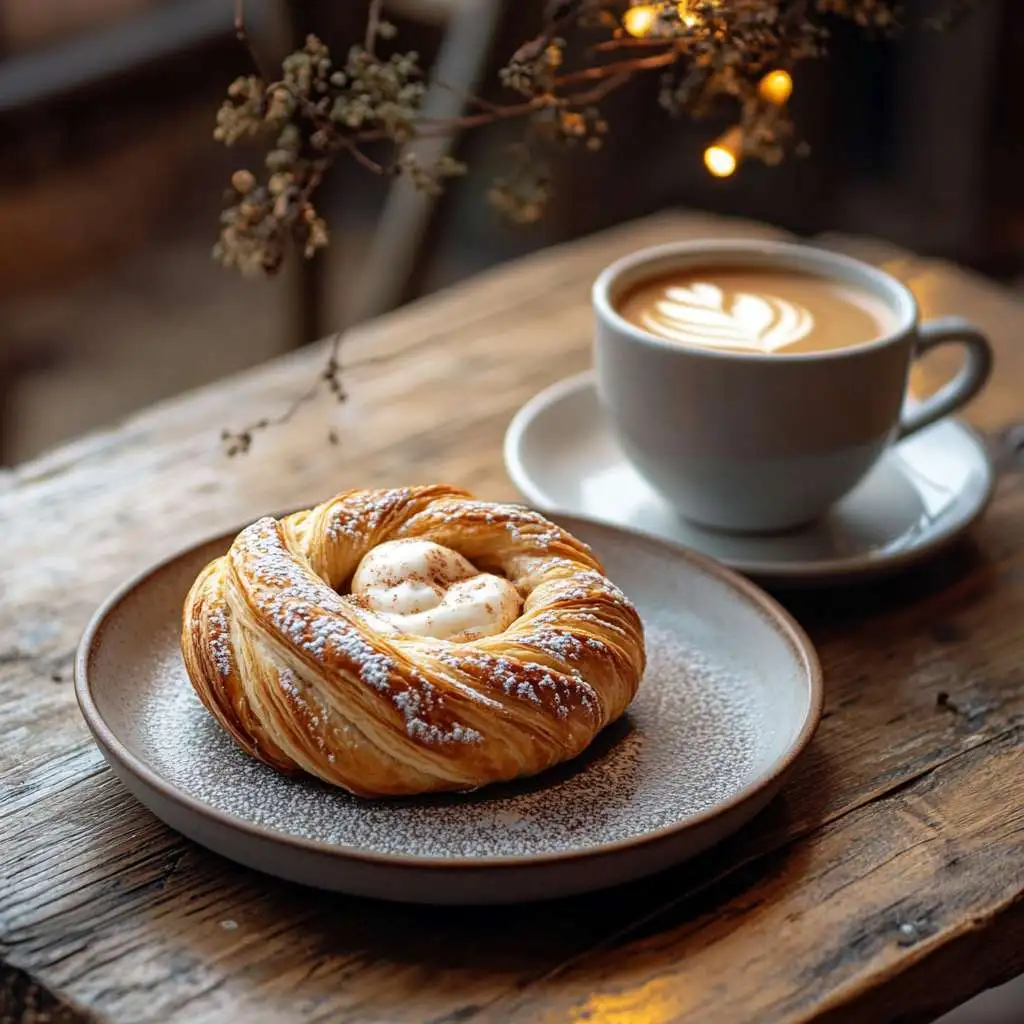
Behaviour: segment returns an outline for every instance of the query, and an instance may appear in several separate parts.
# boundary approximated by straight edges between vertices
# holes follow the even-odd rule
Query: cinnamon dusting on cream
[[[501,633],[520,616],[522,603],[516,587],[503,577],[480,572],[458,552],[430,541],[412,538],[387,542],[372,549],[361,561],[352,579],[350,600],[401,632],[455,642],[462,642]]]

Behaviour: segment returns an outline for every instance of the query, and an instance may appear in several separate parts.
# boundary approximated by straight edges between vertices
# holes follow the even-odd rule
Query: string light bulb
[[[657,22],[658,10],[654,5],[642,4],[628,8],[623,17],[623,25],[626,31],[635,38],[642,38],[648,35]]]
[[[701,20],[700,16],[692,10],[692,0],[681,0],[677,4],[677,11],[679,19],[684,26],[691,28],[699,24]]]
[[[791,97],[793,89],[793,83],[790,75],[786,70],[778,69],[766,74],[760,81],[758,91],[761,98],[777,106],[783,106]]]
[[[707,168],[713,176],[723,178],[731,176],[737,168],[737,161],[735,155],[727,149],[716,144],[706,148],[704,155],[704,161]]]
[[[713,176],[720,178],[727,178],[734,174],[738,167],[742,148],[742,132],[739,126],[735,126],[724,134],[704,151],[704,162],[707,169]]]

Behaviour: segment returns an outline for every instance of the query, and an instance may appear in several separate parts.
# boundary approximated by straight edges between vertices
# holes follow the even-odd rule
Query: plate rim
[[[705,554],[651,536],[572,514],[537,510],[561,520],[575,521],[584,527],[623,535],[631,542],[666,551],[722,583],[757,610],[788,645],[808,684],[808,703],[800,728],[782,753],[741,789],[713,807],[639,835],[569,850],[524,855],[472,856],[419,856],[403,853],[389,853],[299,836],[268,827],[210,805],[172,784],[126,746],[102,715],[93,696],[88,664],[109,618],[122,603],[157,576],[201,548],[223,541],[226,549],[243,526],[198,539],[137,572],[112,591],[91,616],[79,642],[74,661],[74,688],[80,711],[104,758],[112,757],[140,783],[184,811],[251,838],[341,860],[355,860],[376,868],[459,872],[516,871],[613,856],[671,840],[736,811],[782,781],[811,742],[822,719],[825,698],[823,674],[817,651],[805,631],[788,611],[752,581]]]
[[[771,583],[823,583],[838,579],[866,579],[913,565],[940,551],[972,527],[985,515],[993,500],[998,480],[992,460],[979,432],[958,417],[948,415],[932,426],[951,425],[960,430],[976,447],[984,474],[982,498],[967,516],[954,519],[925,542],[888,555],[874,557],[863,555],[816,561],[768,562],[738,558],[717,557],[717,561],[734,571]],[[506,472],[527,503],[543,514],[568,516],[612,526],[620,530],[655,539],[678,550],[694,550],[688,545],[655,532],[607,522],[552,503],[526,470],[522,456],[522,442],[527,430],[542,412],[573,395],[586,390],[596,392],[595,370],[587,369],[555,381],[534,395],[518,409],[507,427],[503,442],[503,456]]]

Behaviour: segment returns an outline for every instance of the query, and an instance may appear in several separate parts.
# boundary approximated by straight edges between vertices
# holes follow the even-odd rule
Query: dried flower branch
[[[520,46],[500,71],[500,82],[511,96],[502,103],[466,96],[466,115],[441,122],[422,115],[426,76],[417,53],[394,46],[395,27],[382,16],[382,0],[370,0],[364,39],[336,58],[318,37],[308,36],[302,48],[285,58],[276,79],[263,67],[246,31],[242,0],[235,0],[235,33],[251,55],[256,73],[234,80],[218,113],[214,137],[228,146],[247,139],[268,140],[262,173],[239,169],[232,177],[214,255],[222,264],[252,275],[276,273],[292,245],[308,259],[329,243],[328,227],[315,206],[316,193],[327,171],[338,159],[349,158],[371,173],[405,177],[417,188],[437,195],[448,180],[466,173],[466,165],[448,156],[425,166],[410,146],[415,140],[518,118],[527,122],[523,142],[515,146],[509,172],[489,190],[492,204],[516,221],[539,220],[551,193],[550,160],[565,147],[600,149],[610,129],[599,107],[604,99],[642,74],[661,75],[660,103],[669,114],[699,117],[731,104],[737,112],[736,145],[727,173],[744,157],[775,165],[794,147],[794,130],[784,98],[762,88],[764,75],[825,54],[829,18],[841,18],[880,33],[899,29],[900,0],[548,0],[540,34]],[[982,0],[936,0],[930,23],[946,23]],[[237,451],[248,450],[252,429],[226,438]],[[393,53],[379,53],[385,42],[392,42]]]
[[[519,47],[499,74],[504,87],[519,97],[500,104],[467,96],[472,112],[452,120],[436,122],[420,114],[426,79],[417,53],[397,50],[386,56],[378,54],[379,43],[394,39],[395,27],[383,19],[381,0],[370,2],[364,40],[338,59],[314,36],[285,60],[276,80],[262,66],[245,30],[242,0],[235,0],[236,35],[252,55],[257,74],[235,80],[218,114],[215,137],[229,146],[242,139],[262,136],[270,141],[263,176],[241,171],[234,177],[215,255],[222,263],[253,275],[278,271],[289,243],[309,257],[328,243],[327,227],[314,206],[315,193],[329,166],[347,156],[372,173],[407,176],[415,186],[436,194],[448,179],[466,173],[464,165],[451,158],[423,167],[408,147],[416,138],[475,128],[510,118],[527,118],[533,143],[578,144],[598,150],[608,126],[595,107],[640,74],[662,73],[661,103],[670,113],[702,116],[730,102],[739,110],[743,156],[776,164],[792,143],[793,129],[784,105],[773,104],[758,92],[759,77],[773,68],[792,69],[799,61],[823,55],[828,38],[827,17],[840,17],[872,30],[891,31],[898,28],[899,0],[654,0],[638,4],[617,0],[551,0],[542,32]],[[498,207],[513,215],[536,220],[539,181],[522,172],[491,190]],[[944,0],[933,19],[956,16],[979,0]],[[385,146],[383,159],[367,152],[367,146]],[[510,201],[509,188],[522,189],[521,201]]]

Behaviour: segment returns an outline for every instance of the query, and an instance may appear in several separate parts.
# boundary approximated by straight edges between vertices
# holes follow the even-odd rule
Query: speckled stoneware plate
[[[227,549],[234,534],[216,538],[160,564],[125,586],[98,611],[83,637],[76,662],[76,690],[83,714],[109,764],[136,797],[169,825],[207,847],[244,864],[300,883],[367,896],[432,903],[499,903],[556,897],[606,887],[663,869],[705,849],[749,820],[770,801],[818,725],[823,697],[819,664],[809,641],[783,610],[757,588],[709,559],[606,526],[560,516],[558,522],[594,547],[610,576],[635,601],[646,627],[649,668],[628,716],[611,727],[576,761],[524,782],[485,788],[470,794],[368,802],[309,779],[285,778],[240,751],[203,708],[190,686],[179,652],[180,609],[188,589],[201,566]]]

